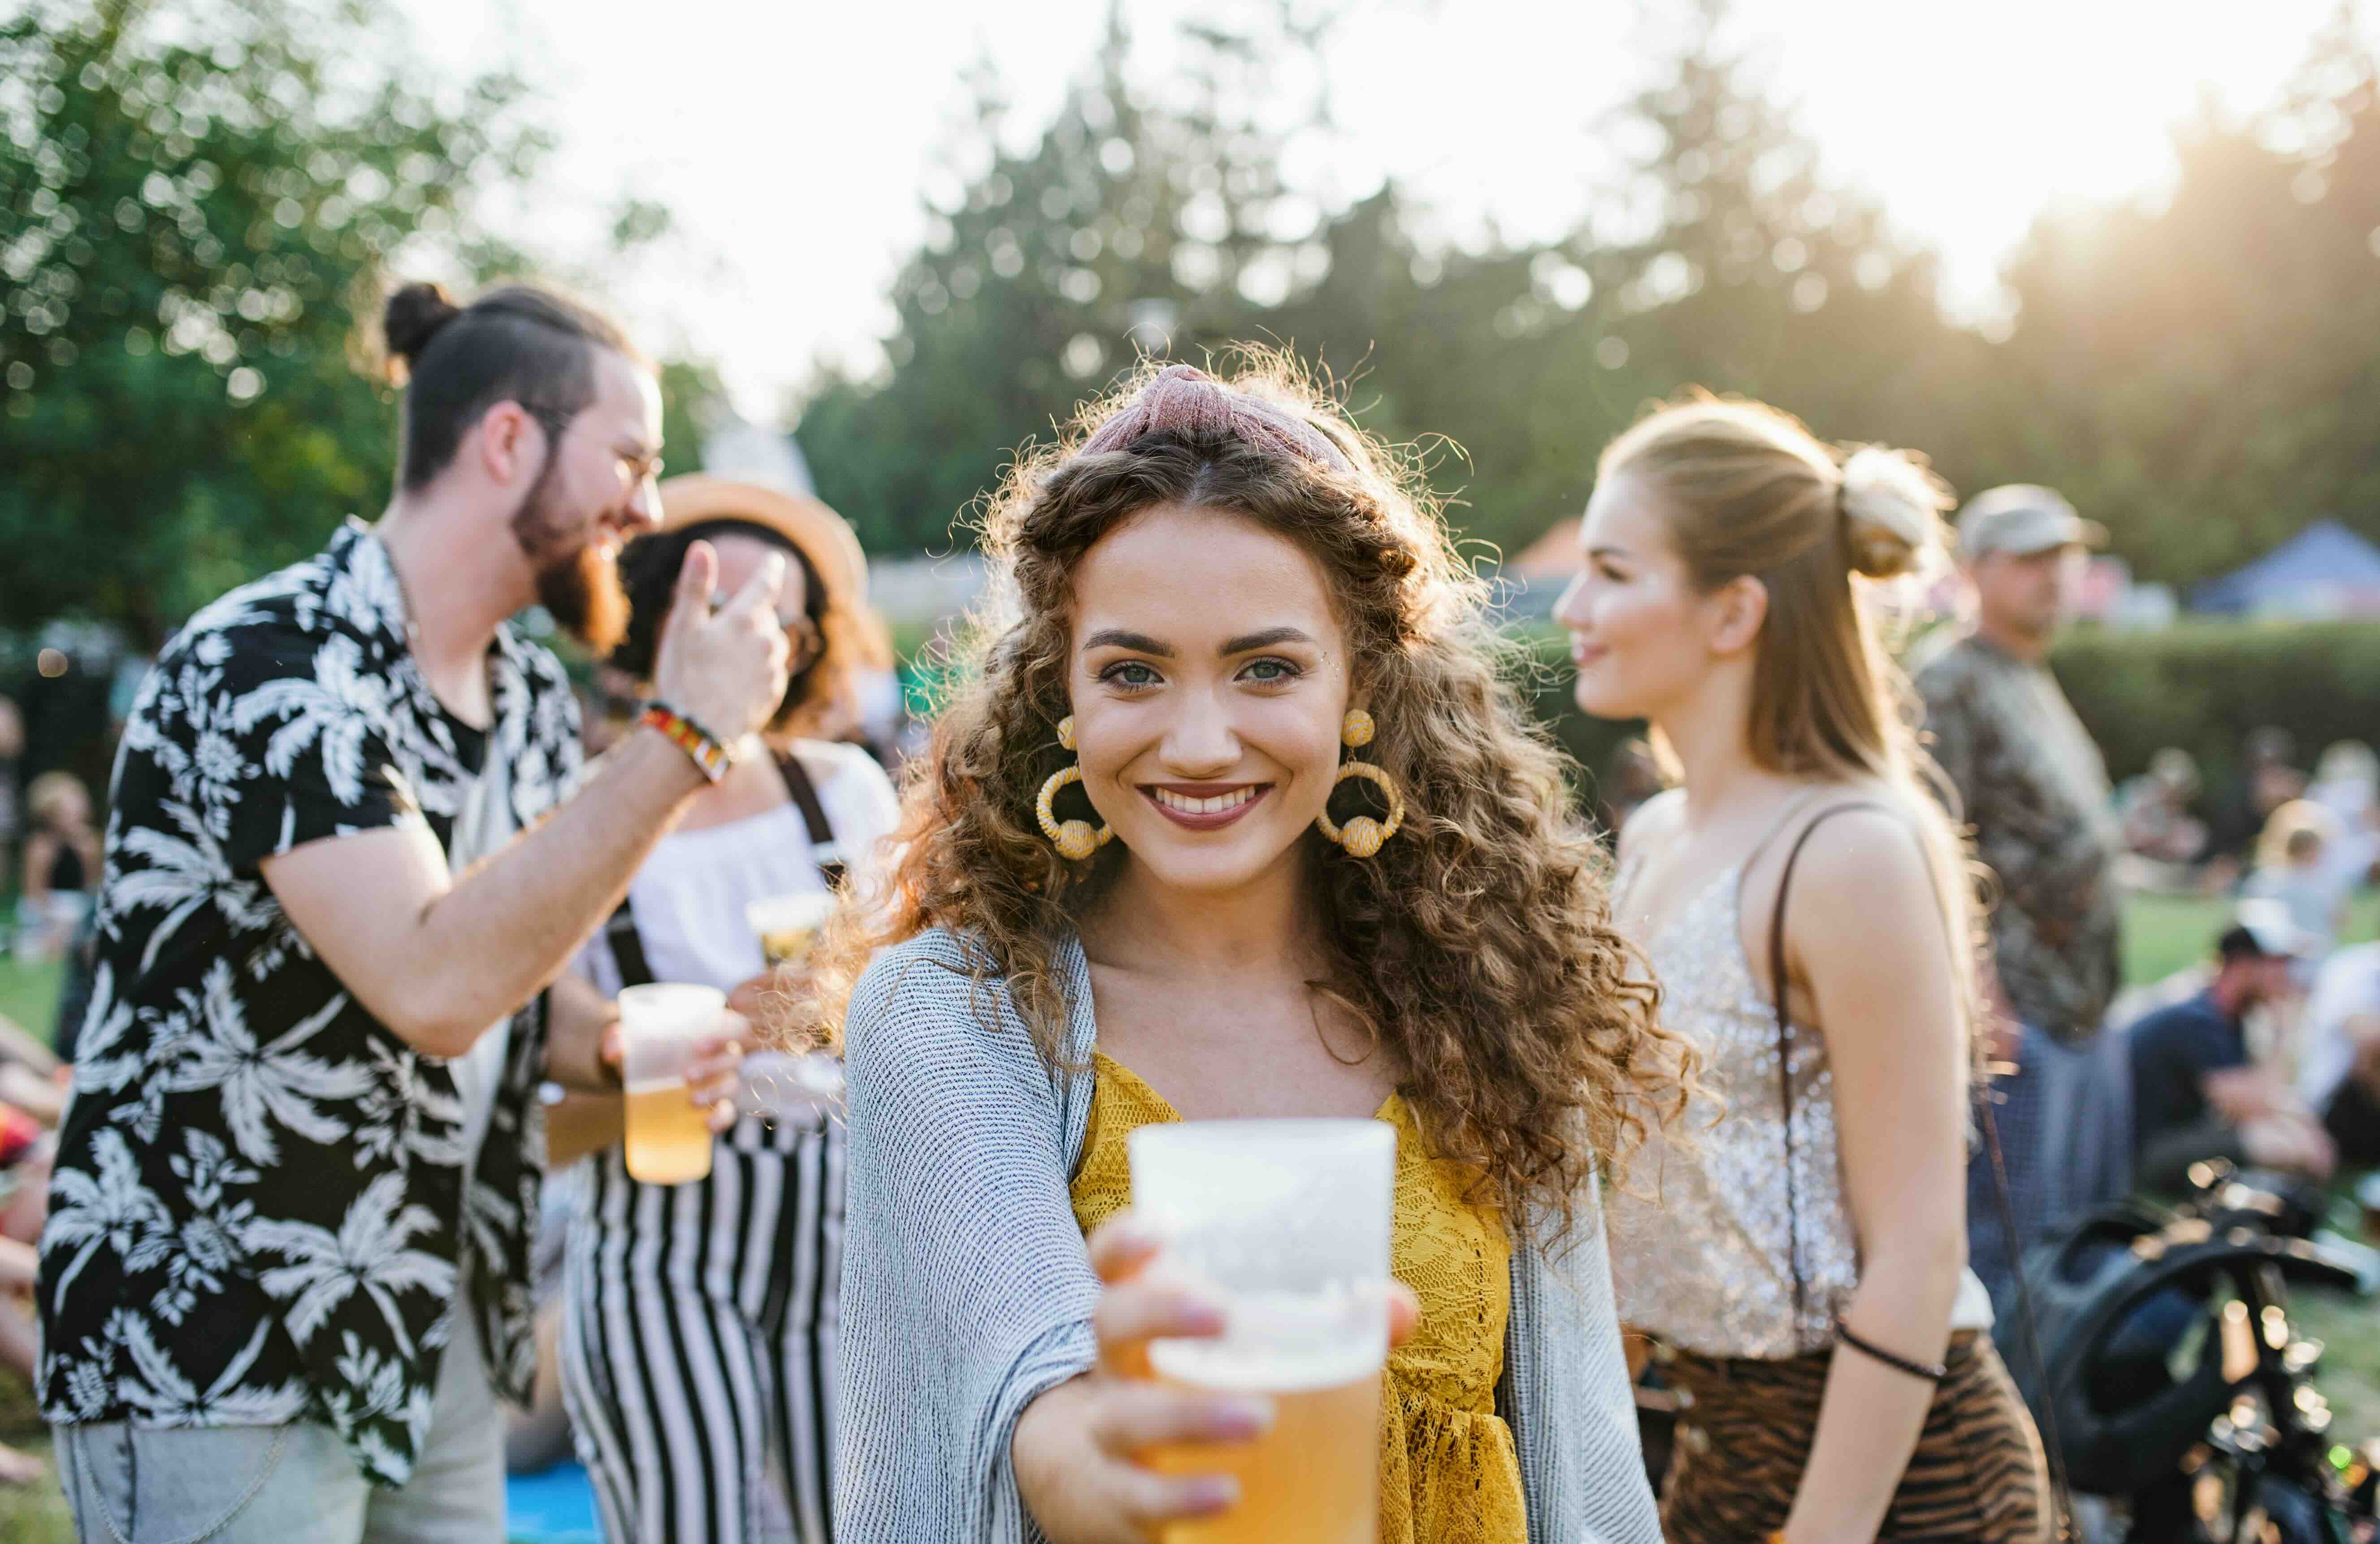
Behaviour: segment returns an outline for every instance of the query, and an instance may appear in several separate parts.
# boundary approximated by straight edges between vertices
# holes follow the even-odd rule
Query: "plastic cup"
[[[626,1099],[625,1161],[629,1176],[646,1184],[676,1185],[704,1178],[710,1172],[713,1138],[704,1112],[691,1101],[686,1073],[697,1043],[719,1031],[726,1000],[721,991],[707,986],[671,983],[629,987],[619,994],[623,1047],[623,1079]]]
[[[759,939],[764,960],[770,967],[801,964],[807,957],[835,906],[835,896],[824,891],[787,894],[749,903],[746,909],[747,920]]]
[[[1209,1296],[1222,1309],[1227,1328],[1220,1338],[1152,1341],[1149,1358],[1160,1379],[1212,1392],[1267,1396],[1275,1409],[1273,1426],[1252,1443],[1160,1447],[1146,1456],[1151,1467],[1169,1474],[1229,1473],[1238,1480],[1241,1499],[1222,1515],[1165,1528],[1165,1544],[1370,1544],[1378,1530],[1380,1375],[1386,1359],[1395,1130],[1374,1119],[1169,1123],[1142,1127],[1128,1137],[1135,1213],[1162,1242],[1155,1270]]]

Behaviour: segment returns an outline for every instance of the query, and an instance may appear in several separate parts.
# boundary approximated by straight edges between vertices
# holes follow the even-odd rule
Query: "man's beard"
[[[511,528],[520,550],[536,569],[537,602],[567,631],[599,657],[609,655],[625,635],[630,608],[613,563],[592,540],[581,537],[575,546],[565,546],[585,525],[554,507],[550,491],[553,461],[551,457],[512,519]]]

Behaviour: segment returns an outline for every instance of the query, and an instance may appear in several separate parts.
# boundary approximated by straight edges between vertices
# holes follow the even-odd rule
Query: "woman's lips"
[[[1174,823],[1189,830],[1210,831],[1228,826],[1246,815],[1270,790],[1270,784],[1244,784],[1226,786],[1165,785],[1142,785],[1140,792],[1160,813]]]

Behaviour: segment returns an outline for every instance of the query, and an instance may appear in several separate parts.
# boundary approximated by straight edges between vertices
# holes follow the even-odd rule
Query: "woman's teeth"
[[[1159,788],[1154,791],[1158,802],[1169,808],[1190,814],[1208,814],[1223,812],[1239,807],[1255,797],[1259,790],[1252,786],[1210,797],[1201,798],[1184,796],[1168,789]]]

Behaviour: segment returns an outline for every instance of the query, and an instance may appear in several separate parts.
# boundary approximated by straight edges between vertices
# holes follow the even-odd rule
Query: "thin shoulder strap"
[[[1874,800],[1854,800],[1830,805],[1807,819],[1789,849],[1779,882],[1768,931],[1771,1004],[1777,1029],[1778,1061],[1789,1225],[1789,1267],[1792,1282],[1794,1310],[1793,1333],[1797,1343],[1806,1308],[1807,1287],[1802,1266],[1792,1125],[1793,1103],[1791,1078],[1792,1025],[1789,1009],[1785,939],[1788,896],[1800,855],[1818,827],[1834,816],[1854,810],[1872,809],[1892,813],[1888,806]]]
[[[636,921],[630,897],[624,894],[620,904],[605,925],[604,933],[619,974],[621,988],[650,984],[654,979]]]
[[[842,891],[847,875],[847,862],[829,822],[812,779],[795,754],[786,748],[776,750],[775,762],[789,796],[800,812],[811,840],[813,858],[829,891]]]
[[[797,758],[787,749],[776,752],[775,761],[790,798],[801,814],[811,840],[814,859],[830,891],[843,888],[847,868],[813,783]],[[603,928],[619,973],[622,988],[650,983],[654,979],[635,918],[631,898],[625,896]]]

